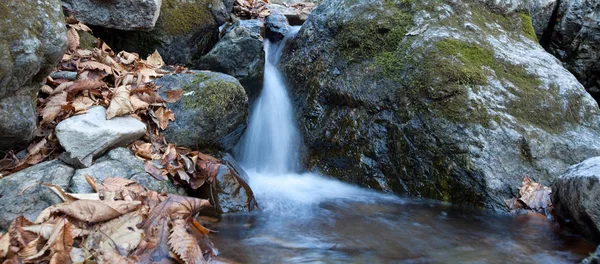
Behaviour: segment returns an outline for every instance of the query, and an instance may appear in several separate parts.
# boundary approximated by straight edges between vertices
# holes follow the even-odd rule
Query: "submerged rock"
[[[145,124],[132,117],[116,117],[106,121],[106,109],[101,106],[94,106],[85,114],[71,117],[59,123],[56,127],[56,135],[61,145],[66,151],[61,157],[62,160],[77,167],[88,167],[92,164],[92,159],[101,155],[111,148],[126,145],[133,142],[145,134],[146,130]]]
[[[258,96],[262,87],[265,61],[265,53],[263,46],[265,30],[263,22],[259,20],[240,20],[232,25],[209,53],[202,57],[197,68],[220,72],[231,75],[239,80],[245,89],[249,98],[254,98]]]
[[[597,105],[574,76],[562,67],[559,61],[538,45],[530,17],[508,3],[495,7],[491,5],[500,1],[484,1],[485,5],[468,1],[438,1],[328,0],[315,9],[298,34],[285,50],[281,62],[288,79],[307,147],[306,160],[310,168],[341,179],[378,189],[460,203],[468,203],[504,210],[504,200],[513,197],[523,177],[530,176],[547,185],[569,166],[590,157],[600,155],[600,113]]]
[[[175,121],[171,122],[164,132],[167,142],[194,149],[214,149],[226,151],[232,149],[241,136],[247,125],[248,113],[248,98],[241,84],[233,77],[225,74],[205,71],[196,71],[192,73],[177,74],[165,76],[155,81],[156,85],[162,87],[159,91],[166,99],[165,91],[183,89],[183,96],[177,103],[167,103],[167,107],[175,113]]]
[[[557,219],[563,224],[575,229],[588,238],[600,241],[600,157],[594,157],[572,166],[562,175],[556,180],[552,186],[552,201]]]
[[[193,1],[163,0],[159,16],[154,28],[148,31],[126,31],[97,27],[93,27],[95,35],[105,41],[115,50],[125,50],[139,53],[143,57],[157,50],[167,64],[192,65],[193,60],[197,60],[211,49],[218,39],[218,26],[228,19],[233,5],[233,0],[197,0]]]
[[[107,28],[111,28],[125,30],[152,29],[159,17],[162,0],[131,0],[109,1],[83,0],[62,0],[61,2],[67,13],[72,14],[78,20],[86,24],[102,26]]]
[[[64,189],[68,188],[74,169],[59,161],[55,160],[42,163],[16,173],[12,174],[8,177],[0,179],[0,218],[0,230],[7,230],[11,222],[21,214],[31,221],[35,219],[42,210],[52,205],[63,202],[54,192],[43,184],[46,183],[57,185]]]
[[[0,6],[0,136],[0,151],[11,149],[23,149],[33,137],[36,126],[35,107],[35,95],[42,83],[60,60],[66,49],[66,30],[59,0],[22,0],[20,1],[4,1]]]
[[[128,179],[136,182],[145,188],[162,193],[167,193],[185,195],[185,190],[177,187],[169,180],[157,180],[147,173],[144,168],[144,162],[136,157],[129,149],[123,148],[117,148],[112,150],[102,157],[97,160],[93,165],[88,168],[77,170],[71,180],[69,190],[75,193],[91,193],[93,190],[85,179],[85,175],[89,175],[95,179],[100,183],[106,179],[115,177]]]

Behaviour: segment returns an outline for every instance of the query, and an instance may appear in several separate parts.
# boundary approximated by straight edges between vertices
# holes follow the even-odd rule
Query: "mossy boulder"
[[[24,0],[22,1],[6,1],[0,5],[0,136],[0,153],[5,150],[14,148],[19,149],[26,147],[27,143],[33,136],[36,125],[34,102],[37,91],[41,85],[62,57],[66,48],[66,30],[59,0]]]
[[[190,73],[178,74],[165,76],[155,81],[156,85],[160,86],[160,91],[163,96],[165,91],[183,89],[183,96],[178,102],[166,104],[175,113],[175,121],[170,123],[168,128],[164,131],[166,140],[170,143],[194,149],[227,151],[232,149],[241,136],[247,125],[248,113],[248,98],[243,88],[237,79],[225,74],[206,71],[194,71]]]
[[[237,22],[228,28],[225,34],[213,48],[209,53],[202,57],[197,66],[198,69],[204,69],[224,73],[237,78],[244,87],[250,99],[258,97],[263,83],[265,60],[265,53],[263,46],[265,30],[263,22],[259,20],[242,20]]]
[[[154,28],[148,31],[129,31],[96,27],[92,27],[95,35],[104,40],[115,50],[125,50],[138,53],[144,56],[152,53],[157,49],[167,64],[190,65],[209,51],[218,40],[218,27],[228,18],[234,3],[230,0],[196,0],[192,1],[168,0],[163,0],[161,5],[160,14]]]
[[[307,150],[304,154],[308,167],[344,180],[372,188],[459,203],[466,203],[498,209],[505,208],[504,200],[515,196],[522,178],[527,175],[547,185],[569,166],[600,153],[600,113],[598,106],[572,75],[537,43],[532,24],[525,7],[513,6],[502,1],[390,0],[327,0],[316,9],[284,51],[281,67],[287,76]]]

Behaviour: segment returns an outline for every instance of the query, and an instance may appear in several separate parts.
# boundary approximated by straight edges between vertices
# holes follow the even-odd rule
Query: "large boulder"
[[[600,157],[594,157],[572,166],[552,184],[552,203],[554,207],[556,218],[563,224],[575,229],[588,238],[595,240],[600,241]]]
[[[238,79],[245,88],[249,98],[254,98],[258,96],[262,87],[264,71],[265,57],[265,53],[263,47],[263,38],[265,31],[263,22],[259,20],[240,20],[227,29],[226,33],[213,48],[209,53],[202,57],[197,68],[225,73]]]
[[[127,31],[97,27],[93,27],[95,35],[105,41],[115,50],[125,50],[138,53],[144,56],[158,50],[167,64],[191,65],[203,55],[207,53],[218,40],[218,27],[228,19],[233,6],[233,0],[197,0],[191,1],[169,0],[163,0],[159,16],[154,28],[148,31]]]
[[[46,78],[62,57],[66,48],[66,30],[59,0],[23,0],[21,1],[4,1],[0,6],[0,136],[0,151],[14,148],[18,149],[24,148],[33,137],[36,126],[34,99],[37,91]]]
[[[546,52],[537,42],[530,18],[519,8],[490,8],[494,1],[475,2],[467,1],[441,1],[327,0],[314,10],[295,38],[285,49],[281,63],[288,80],[307,148],[306,161],[311,168],[347,181],[378,189],[461,203],[468,203],[498,209],[505,209],[504,200],[513,197],[524,175],[534,177],[547,185],[571,165],[600,154],[600,113],[597,105],[574,76],[564,69],[556,58]]]
[[[185,190],[174,186],[170,180],[157,180],[145,171],[144,166],[144,162],[136,157],[129,149],[123,148],[117,148],[112,150],[97,160],[93,165],[88,168],[76,170],[72,178],[71,178],[69,190],[75,193],[90,193],[94,191],[85,179],[86,174],[90,176],[100,183],[106,179],[115,177],[128,179],[136,182],[145,188],[162,193],[168,193],[185,195]]]
[[[0,179],[0,213],[0,230],[7,230],[11,222],[20,215],[24,215],[28,219],[33,221],[43,209],[62,201],[54,192],[44,185],[46,183],[57,185],[64,189],[68,189],[69,185],[74,169],[59,161],[54,161],[44,162],[19,172],[12,174],[5,178]]]
[[[248,113],[248,98],[242,86],[235,78],[225,74],[206,71],[196,71],[189,73],[177,74],[165,76],[155,81],[156,85],[161,87],[159,91],[162,97],[166,97],[164,91],[183,89],[183,96],[178,102],[168,103],[167,107],[173,111],[175,116],[175,121],[171,122],[164,132],[167,142],[181,146],[196,149],[211,149],[227,151],[233,148],[241,136],[247,125]]]
[[[62,0],[62,4],[68,14],[73,15],[77,20],[90,25],[94,25],[123,30],[152,29],[159,17],[162,0],[131,0],[109,1],[87,0]]]
[[[143,136],[146,131],[146,125],[140,121],[130,116],[118,117],[108,120],[106,118],[106,109],[101,106],[94,106],[85,114],[71,117],[60,122],[56,127],[55,132],[60,144],[65,149],[65,153],[61,157],[62,160],[77,167],[89,167],[92,163],[92,159],[98,157],[107,151],[115,147],[126,145],[133,142]]]
[[[573,73],[592,95],[596,100],[600,100],[600,0],[574,0],[570,1],[562,0],[557,15],[558,19],[554,28],[549,50],[562,61],[567,69]]]

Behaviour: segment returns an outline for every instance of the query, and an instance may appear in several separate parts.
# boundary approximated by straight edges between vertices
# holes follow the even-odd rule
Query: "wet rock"
[[[138,53],[143,57],[157,50],[167,64],[172,64],[192,66],[194,61],[199,59],[203,55],[207,53],[218,40],[218,27],[229,17],[233,4],[233,0],[197,0],[193,1],[163,0],[159,17],[154,28],[148,31],[127,31],[97,27],[92,27],[96,36],[107,42],[115,50],[125,50]]]
[[[265,31],[263,22],[259,20],[240,20],[227,29],[225,34],[208,54],[202,57],[197,68],[226,73],[238,79],[245,89],[249,98],[253,98],[257,97],[262,87],[264,71],[265,57],[265,53],[263,47],[263,38]]]
[[[152,29],[159,17],[162,0],[131,0],[109,1],[85,0],[62,0],[62,4],[67,13],[71,14],[78,20],[86,24],[102,26],[107,28],[111,28],[123,30]]]
[[[249,179],[247,175],[230,154],[226,154],[222,160],[226,162],[226,166],[220,166],[216,179],[217,179],[217,183],[214,187],[213,193],[217,194],[215,205],[216,210],[220,214],[247,212],[254,210],[257,206],[253,193],[250,187],[247,183]]]
[[[287,6],[276,4],[268,4],[267,7],[271,12],[271,14],[277,14],[282,15],[286,17],[290,25],[297,26],[302,25],[307,19],[310,14],[310,12]],[[307,5],[314,6],[314,5],[306,3]]]
[[[34,95],[50,72],[51,72],[62,57],[66,48],[66,30],[59,0],[24,0],[22,1],[6,1],[0,7],[0,126],[0,151],[11,149],[23,149],[32,138],[36,125],[34,111]]]
[[[54,184],[66,189],[68,188],[74,169],[59,161],[55,160],[38,164],[29,168],[11,175],[8,177],[0,179],[0,217],[0,230],[7,230],[11,222],[20,215],[24,215],[28,219],[33,221],[43,209],[63,201],[57,195],[44,185],[44,183]]]
[[[166,104],[174,112],[176,120],[170,123],[168,127],[164,132],[167,142],[194,149],[214,149],[226,151],[232,149],[239,139],[247,125],[248,113],[248,98],[242,86],[235,78],[225,74],[205,71],[196,71],[192,73],[178,74],[165,76],[155,81],[156,85],[161,87],[160,92],[171,90],[184,89],[182,99],[175,103]]]
[[[59,123],[56,128],[56,135],[61,145],[66,151],[61,157],[62,160],[77,167],[88,167],[92,164],[92,159],[101,155],[111,148],[128,144],[136,140],[145,134],[146,130],[145,124],[132,117],[116,117],[110,120],[106,120],[106,109],[101,106],[94,106],[85,114],[71,117]]]
[[[595,157],[586,160],[581,163],[569,167],[567,171],[556,180],[552,186],[552,201],[557,219],[563,224],[575,229],[585,236],[600,242],[600,157]]]
[[[530,17],[509,5],[505,8],[491,8],[478,2],[454,1],[441,5],[435,0],[414,1],[410,4],[379,0],[327,0],[315,9],[294,40],[287,45],[280,63],[286,75],[307,149],[304,154],[308,167],[343,180],[378,189],[460,203],[468,203],[498,209],[505,209],[504,200],[513,197],[523,177],[527,175],[547,185],[571,165],[600,154],[600,113],[596,104],[573,75],[563,68],[558,60],[538,45]]]
[[[74,193],[92,193],[93,189],[89,185],[85,179],[85,175],[90,175],[100,183],[107,178],[118,177],[135,181],[145,188],[162,193],[167,193],[185,195],[185,191],[181,188],[175,187],[173,183],[169,180],[159,181],[144,171],[144,162],[136,157],[129,149],[123,148],[117,148],[112,150],[97,160],[93,165],[88,168],[76,170],[72,178],[71,178],[69,190]]]
[[[581,260],[580,264],[600,264],[600,247],[599,245],[595,252],[588,257],[582,261]]]
[[[282,14],[278,13],[274,13],[266,18],[266,35],[272,42],[276,42],[282,40],[289,31],[290,27],[286,17]]]
[[[562,0],[558,12],[558,20],[553,30],[549,51],[562,61],[567,69],[573,73],[592,95],[596,100],[600,100],[600,1],[596,0],[576,0],[570,1]]]

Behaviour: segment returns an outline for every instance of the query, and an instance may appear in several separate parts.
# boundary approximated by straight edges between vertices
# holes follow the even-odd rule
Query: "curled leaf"
[[[111,119],[117,116],[121,116],[126,115],[132,113],[134,109],[129,99],[130,95],[129,86],[119,86],[115,91],[112,99],[106,113],[106,120]]]

